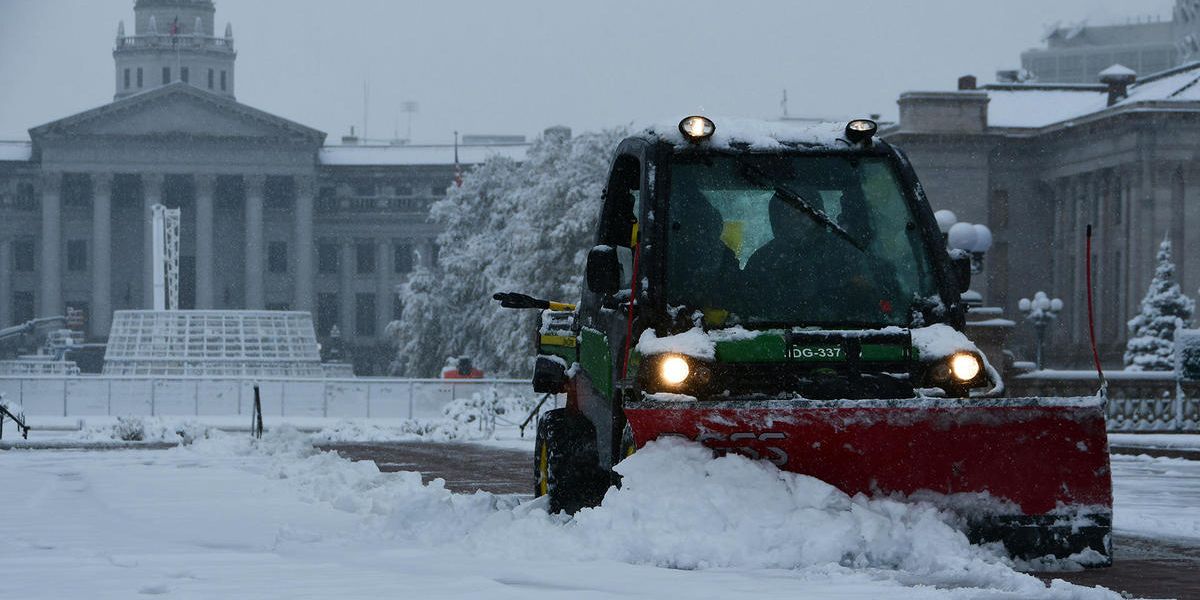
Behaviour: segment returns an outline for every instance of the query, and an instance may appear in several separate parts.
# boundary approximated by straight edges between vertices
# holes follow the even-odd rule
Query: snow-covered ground
[[[1171,458],[1153,458],[1146,456],[1132,456],[1112,455],[1114,494],[1114,529],[1119,533],[1131,534],[1145,537],[1176,540],[1188,546],[1200,547],[1200,461]]]
[[[881,500],[852,499],[815,479],[777,472],[772,466],[733,456],[715,459],[705,450],[675,440],[638,453],[622,465],[625,487],[610,492],[603,506],[569,520],[544,513],[542,502],[481,493],[452,495],[436,481],[426,487],[415,473],[379,473],[372,463],[355,463],[311,450],[309,436],[282,428],[255,444],[242,435],[220,435],[167,451],[13,451],[1,453],[0,490],[0,577],[6,598],[127,598],[149,593],[181,598],[482,598],[577,597],[718,598],[766,596],[957,598],[1117,598],[1109,592],[1057,582],[1048,588],[1035,578],[1013,571],[987,549],[970,546],[932,507]]]

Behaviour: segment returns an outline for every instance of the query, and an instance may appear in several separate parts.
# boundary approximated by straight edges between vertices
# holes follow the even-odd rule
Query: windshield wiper
[[[759,183],[773,187],[774,191],[778,194],[790,205],[798,209],[816,222],[843,239],[861,252],[866,253],[866,247],[851,234],[835,222],[823,211],[813,206],[797,193],[786,187],[776,182],[762,171],[759,167],[738,159],[739,164],[744,167],[747,172],[759,179]]]

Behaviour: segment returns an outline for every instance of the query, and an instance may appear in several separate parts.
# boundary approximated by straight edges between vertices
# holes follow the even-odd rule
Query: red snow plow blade
[[[795,400],[697,402],[628,402],[624,409],[638,447],[661,436],[680,436],[699,441],[720,453],[733,452],[775,463],[780,469],[814,476],[850,494],[912,494],[929,490],[938,494],[987,493],[992,498],[970,509],[971,537],[980,541],[1003,541],[1011,554],[1027,557],[1072,554],[1091,547],[1108,561],[1112,495],[1103,400],[1096,398],[1025,398],[1017,399],[949,399],[825,401]]]

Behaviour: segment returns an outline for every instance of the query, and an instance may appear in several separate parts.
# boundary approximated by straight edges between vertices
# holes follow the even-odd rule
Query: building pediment
[[[29,132],[36,146],[59,139],[102,138],[169,139],[224,139],[252,142],[282,143],[321,146],[325,137],[324,133],[184,83],[177,82],[33,128]]]

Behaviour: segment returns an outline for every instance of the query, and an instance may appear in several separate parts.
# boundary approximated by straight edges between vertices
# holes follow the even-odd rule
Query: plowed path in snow
[[[351,443],[321,444],[321,449],[332,450],[349,459],[374,461],[381,471],[421,471],[425,480],[442,477],[451,491],[467,493],[479,490],[504,494],[530,494],[532,486],[532,455],[527,451],[504,449],[466,443],[390,442],[386,443]],[[1118,534],[1114,538],[1114,566],[1072,573],[1046,574],[1045,579],[1059,578],[1082,585],[1100,585],[1138,597],[1191,599],[1200,600],[1200,545],[1184,541],[1168,541]],[[1121,478],[1121,467],[1117,465],[1114,477]]]

